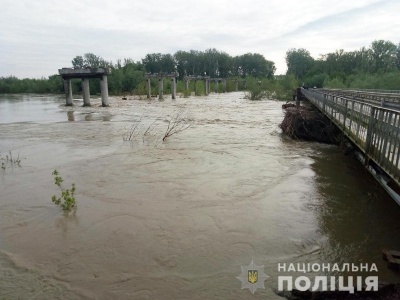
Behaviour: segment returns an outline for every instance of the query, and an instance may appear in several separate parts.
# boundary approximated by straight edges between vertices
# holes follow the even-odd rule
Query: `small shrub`
[[[16,166],[20,167],[21,165],[21,160],[19,156],[19,153],[18,155],[15,159],[15,156],[14,158],[11,151],[9,151],[9,154],[4,158],[3,159],[0,155],[0,160],[2,161],[1,166],[2,169],[5,170],[7,166],[8,165],[14,167],[12,166]]]
[[[162,141],[164,141],[173,135],[181,132],[187,129],[192,125],[188,124],[186,114],[184,110],[179,110],[172,118],[168,119],[168,126],[166,131],[163,137]]]
[[[246,94],[245,93],[245,98],[251,100],[260,100],[267,97],[267,92],[265,88],[261,83],[261,81],[260,81],[253,80],[249,81]]]
[[[54,181],[55,185],[59,187],[61,191],[61,195],[62,196],[58,197],[54,194],[51,199],[53,203],[59,206],[61,206],[64,211],[67,212],[71,211],[71,209],[76,208],[76,200],[74,196],[76,189],[75,185],[76,184],[72,183],[71,189],[64,189],[62,186],[63,178],[62,178],[57,170],[54,170],[52,174],[54,177]]]
[[[190,89],[185,89],[183,92],[183,97],[185,98],[189,98],[191,95],[191,93]]]
[[[123,133],[122,136],[123,141],[132,141],[139,133],[139,126],[142,120],[142,116],[140,119],[134,121],[130,128],[125,128]]]

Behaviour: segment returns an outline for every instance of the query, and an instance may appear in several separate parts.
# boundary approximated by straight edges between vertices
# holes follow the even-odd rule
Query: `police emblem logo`
[[[253,294],[257,289],[258,288],[265,288],[264,283],[264,281],[270,276],[267,276],[264,272],[264,266],[256,266],[253,261],[252,261],[249,266],[241,266],[241,274],[237,277],[242,283],[242,289],[246,289],[247,287]]]
[[[248,270],[248,282],[252,284],[253,284],[257,283],[258,279],[258,270]]]

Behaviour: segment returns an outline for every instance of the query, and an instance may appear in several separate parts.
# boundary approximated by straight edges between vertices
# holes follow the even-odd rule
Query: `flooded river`
[[[315,143],[292,141],[282,136],[278,125],[283,117],[280,101],[251,101],[244,99],[242,93],[230,93],[201,97],[179,98],[175,101],[168,98],[164,101],[111,98],[109,108],[100,108],[100,99],[92,99],[93,107],[85,108],[77,100],[74,107],[65,107],[63,96],[0,95],[0,157],[6,159],[9,151],[21,160],[20,166],[7,162],[4,169],[0,169],[0,299],[282,299],[276,295],[279,263],[376,263],[380,281],[399,282],[400,276],[387,268],[381,257],[381,248],[400,249],[400,208],[352,156],[345,156],[337,147]],[[59,194],[51,174],[56,168],[63,178],[65,187],[76,184],[77,211],[67,216],[51,202],[52,195]],[[265,289],[259,289],[253,294],[247,289],[241,289],[241,282],[236,278],[241,272],[241,266],[248,266],[253,259],[269,277],[265,283]],[[178,114],[189,128],[162,141],[168,122]],[[131,141],[123,141],[122,137],[133,126],[137,125]]]

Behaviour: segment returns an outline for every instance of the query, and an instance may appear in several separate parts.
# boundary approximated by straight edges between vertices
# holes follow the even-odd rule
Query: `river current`
[[[287,274],[278,271],[278,264],[338,263],[377,264],[379,280],[398,283],[400,276],[387,268],[381,253],[382,248],[400,250],[400,208],[352,155],[344,155],[337,146],[291,140],[282,135],[278,125],[283,120],[282,102],[272,100],[248,101],[241,92],[196,97],[156,100],[110,98],[110,108],[99,107],[102,101],[94,96],[91,107],[81,107],[82,100],[75,100],[73,107],[65,107],[63,96],[35,95],[0,95],[0,157],[4,167],[0,171],[0,299],[277,299],[278,276]],[[76,183],[77,210],[67,215],[51,202],[51,196],[61,193],[54,184],[52,173],[56,169],[61,173],[65,189]],[[241,282],[236,278],[253,260],[269,277],[265,282],[265,289],[260,288],[253,294],[247,289],[241,289]],[[170,120],[187,129],[162,141]],[[10,150],[13,157],[21,160],[19,166],[6,160]],[[312,272],[305,275],[311,278],[323,272]],[[131,141],[122,140],[132,131]]]

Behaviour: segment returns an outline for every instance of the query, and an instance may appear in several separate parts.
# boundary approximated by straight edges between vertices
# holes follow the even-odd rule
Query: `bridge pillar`
[[[90,95],[89,80],[88,78],[84,78],[82,79],[82,83],[83,101],[83,106],[91,106],[90,101]]]
[[[206,79],[204,79],[204,84],[205,92],[205,96],[208,96],[208,80]]]
[[[163,100],[164,99],[163,96],[163,77],[160,77],[159,80],[159,100]]]
[[[187,92],[189,89],[189,80],[187,79],[185,79],[185,88]]]
[[[66,79],[65,81],[64,79],[64,87],[66,95],[66,106],[72,106],[73,104],[72,90],[71,81],[70,79]]]
[[[224,81],[223,79],[222,83],[223,89],[223,93],[226,93],[227,84],[225,79]]]
[[[147,87],[147,99],[150,99],[151,97],[151,78],[147,78],[147,85],[146,83]]]
[[[173,77],[171,79],[171,87],[172,99],[176,99],[176,79],[177,78]]]
[[[238,92],[238,80],[236,80],[235,85],[235,91]]]
[[[218,80],[215,80],[215,84],[214,89],[215,93],[218,93],[218,84],[219,84]]]
[[[103,107],[107,107],[109,106],[108,95],[108,82],[107,75],[103,75],[100,81],[101,91],[102,105]]]

